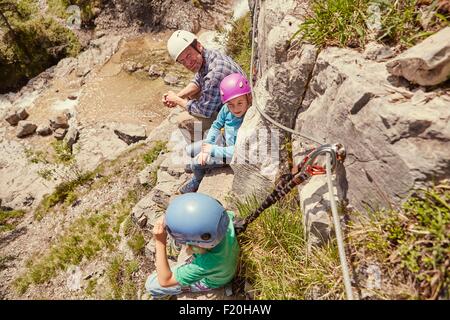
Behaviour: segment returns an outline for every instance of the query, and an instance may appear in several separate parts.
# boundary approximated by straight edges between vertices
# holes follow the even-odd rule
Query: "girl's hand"
[[[202,151],[203,153],[207,153],[209,155],[211,153],[212,145],[210,144],[205,143],[203,144],[202,145]]]
[[[198,158],[198,163],[202,165],[205,165],[210,155],[208,155],[210,154],[202,151],[199,155]]]
[[[167,233],[165,228],[164,217],[161,217],[155,224],[152,232],[156,242],[158,242],[164,245],[166,245],[167,239]]]

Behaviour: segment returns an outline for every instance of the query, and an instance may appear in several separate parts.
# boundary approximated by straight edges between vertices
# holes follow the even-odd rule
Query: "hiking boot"
[[[185,166],[184,171],[187,173],[193,173],[192,168],[193,167],[189,164]]]
[[[180,189],[180,193],[182,194],[196,192],[198,189],[200,184],[201,183],[194,178],[188,182]]]

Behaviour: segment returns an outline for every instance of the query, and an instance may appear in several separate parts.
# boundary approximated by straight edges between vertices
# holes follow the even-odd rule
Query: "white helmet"
[[[189,46],[190,46],[197,37],[192,33],[184,30],[177,30],[172,34],[167,43],[167,48],[170,56],[176,61],[179,55]]]

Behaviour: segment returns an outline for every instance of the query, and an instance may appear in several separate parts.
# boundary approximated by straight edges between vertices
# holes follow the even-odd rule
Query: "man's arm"
[[[191,82],[177,94],[180,98],[187,99],[188,99],[193,96],[197,95],[200,91],[201,90],[199,86],[193,82]]]

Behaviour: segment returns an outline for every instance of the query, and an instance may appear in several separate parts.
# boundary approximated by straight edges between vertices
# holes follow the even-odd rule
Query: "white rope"
[[[327,181],[332,212],[335,229],[336,238],[338,246],[339,256],[342,269],[344,284],[347,296],[347,300],[354,300],[353,295],[349,273],[349,269],[347,263],[344,244],[341,231],[339,215],[338,215],[336,202],[334,196],[332,179],[331,170],[331,157],[329,152],[327,152],[326,157],[326,169]]]
[[[347,300],[354,300],[346,257],[344,244],[341,231],[340,224],[339,215],[338,215],[336,202],[334,198],[333,187],[331,175],[331,162],[330,153],[327,151],[326,158],[326,172],[331,206],[339,254]],[[266,114],[258,105],[256,97],[253,93],[253,75],[254,53],[254,49],[256,26],[256,18],[260,5],[260,0],[256,0],[253,12],[252,33],[251,62],[250,71],[251,75],[250,83],[254,104],[261,115],[275,126],[293,134],[322,145],[319,141],[285,126]]]

